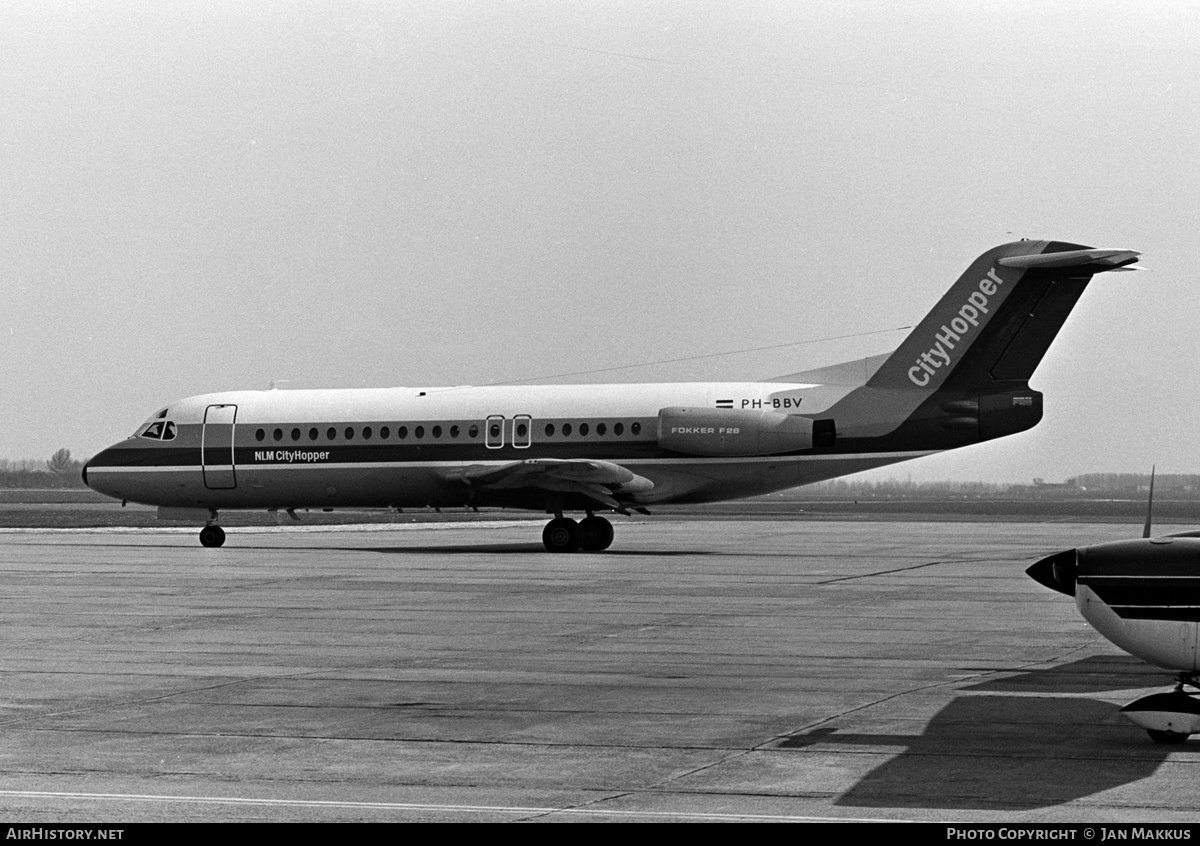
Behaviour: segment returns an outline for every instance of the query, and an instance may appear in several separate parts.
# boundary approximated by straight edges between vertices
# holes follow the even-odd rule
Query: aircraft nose
[[[1044,586],[1069,596],[1074,596],[1077,576],[1077,549],[1069,549],[1042,559],[1027,569],[1026,574],[1035,581]]]
[[[98,472],[96,471],[112,468],[118,463],[112,452],[113,448],[109,447],[94,455],[84,463],[81,473],[84,483],[90,488],[100,493],[118,498],[125,498],[124,494],[111,489],[114,478],[113,473]]]

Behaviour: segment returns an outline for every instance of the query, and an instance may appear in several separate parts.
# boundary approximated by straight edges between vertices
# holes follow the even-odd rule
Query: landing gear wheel
[[[1147,729],[1147,733],[1154,742],[1161,744],[1180,744],[1186,741],[1190,735],[1187,733],[1164,730]]]
[[[199,534],[200,544],[205,547],[221,547],[225,541],[225,532],[218,526],[213,525],[204,527]]]
[[[586,551],[602,551],[610,546],[614,537],[614,531],[610,521],[598,516],[589,516],[580,522],[579,527],[581,548]]]
[[[579,525],[572,518],[560,517],[549,522],[544,529],[542,539],[547,550],[551,552],[573,552],[580,548],[581,534]]]

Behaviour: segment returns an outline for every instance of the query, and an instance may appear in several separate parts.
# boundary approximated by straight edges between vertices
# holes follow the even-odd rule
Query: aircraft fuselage
[[[818,415],[851,389],[812,385],[768,383],[684,383],[672,384],[366,389],[303,391],[243,391],[201,395],[176,402],[142,426],[134,436],[101,452],[86,465],[88,485],[115,498],[174,508],[313,508],[505,505],[543,509],[544,492],[522,495],[520,487],[479,489],[461,481],[459,470],[541,459],[610,461],[654,484],[622,498],[629,503],[698,502],[752,496],[889,464],[935,451],[888,449],[885,437],[873,449],[860,441],[854,451],[818,446],[768,455],[713,454],[691,455],[666,447],[672,432],[663,432],[662,409],[682,407],[711,410],[736,430],[744,412]],[[734,439],[745,432],[704,431],[722,426],[674,426],[684,435]],[[164,425],[157,438],[144,433],[159,419]],[[161,439],[167,422],[171,438]]]

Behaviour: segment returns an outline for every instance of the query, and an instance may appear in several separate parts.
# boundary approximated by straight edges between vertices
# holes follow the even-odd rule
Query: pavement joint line
[[[253,681],[293,678],[300,678],[319,672],[328,672],[327,668],[317,671],[307,671],[299,673],[288,673],[275,676],[249,676],[217,683],[188,688],[173,692],[144,698],[93,704],[86,707],[26,716],[15,719],[0,721],[0,727],[5,727],[60,717],[103,711],[115,708],[129,707],[167,700],[183,695],[238,685]]]
[[[493,813],[539,816],[563,814],[577,816],[605,816],[619,818],[647,818],[728,821],[738,820],[792,822],[889,822],[898,821],[885,818],[829,817],[775,814],[651,811],[593,808],[584,806],[554,807],[417,803],[255,798],[251,797],[215,797],[161,794],[133,794],[16,790],[0,790],[0,797],[31,799],[76,799],[96,801],[155,802],[161,803],[214,804],[324,808],[334,808],[488,814]],[[639,794],[632,793],[617,798]],[[613,801],[607,798],[598,801]]]
[[[814,583],[818,585],[826,585],[858,580],[899,573],[912,571],[944,564],[965,563],[964,560],[947,559],[882,571],[840,577]]]
[[[774,744],[803,732],[810,731],[820,726],[851,714],[857,713],[903,696],[922,693],[943,688],[954,687],[966,683],[977,684],[980,679],[1011,673],[1011,668],[1002,670],[986,670],[973,674],[966,678],[958,678],[914,687],[889,694],[874,700],[829,716],[802,727],[795,731],[780,735],[754,747],[752,751],[767,751],[772,748],[769,744]],[[1033,666],[1040,662],[1031,662],[1028,666]]]

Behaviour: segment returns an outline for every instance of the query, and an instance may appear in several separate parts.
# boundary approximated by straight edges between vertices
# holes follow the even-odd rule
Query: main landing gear
[[[1121,712],[1133,723],[1145,729],[1152,740],[1160,744],[1179,744],[1185,742],[1191,734],[1200,733],[1200,704],[1195,695],[1184,692],[1185,685],[1200,688],[1195,673],[1180,673],[1174,690],[1168,693],[1153,694],[1137,700],[1122,708]]]
[[[573,552],[580,549],[587,551],[602,551],[610,546],[614,537],[614,531],[610,522],[604,518],[590,514],[586,518],[579,522],[567,517],[558,516],[547,524],[543,532],[543,543],[549,552]]]

